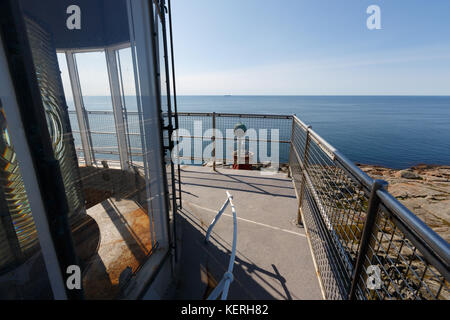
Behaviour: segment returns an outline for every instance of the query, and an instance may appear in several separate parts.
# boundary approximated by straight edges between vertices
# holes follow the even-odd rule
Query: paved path
[[[304,229],[296,225],[297,201],[291,180],[284,174],[263,175],[258,171],[250,171],[226,169],[219,169],[215,173],[210,167],[184,166],[182,170],[182,187],[183,207],[179,216],[180,229],[182,239],[180,281],[177,288],[176,299],[203,299],[214,284],[220,280],[228,265],[232,241],[233,229],[231,208],[227,209],[215,227],[211,236],[211,244],[205,245],[204,238],[207,228],[217,212],[226,199],[226,189],[233,195],[238,218],[237,252],[234,273],[235,280],[231,285],[228,299],[322,299],[322,296]]]

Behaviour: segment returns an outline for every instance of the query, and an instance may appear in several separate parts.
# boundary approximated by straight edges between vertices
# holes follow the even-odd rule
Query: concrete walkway
[[[204,299],[220,279],[228,266],[233,234],[233,223],[231,208],[227,209],[213,230],[210,244],[205,244],[204,240],[206,231],[213,218],[226,199],[226,189],[233,195],[238,218],[237,252],[234,270],[234,281],[231,285],[228,299],[323,299],[304,230],[296,224],[297,202],[291,180],[285,174],[263,175],[258,171],[250,171],[226,169],[218,169],[215,173],[210,167],[182,166],[182,186],[183,208],[179,213],[178,220],[181,241],[180,276],[177,286],[175,299]]]

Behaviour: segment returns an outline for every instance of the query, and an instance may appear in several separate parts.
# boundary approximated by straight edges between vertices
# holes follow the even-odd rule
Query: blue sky
[[[178,94],[194,95],[199,94],[316,95],[450,95],[450,1],[446,0],[292,0],[172,0],[176,76]],[[366,12],[367,7],[374,4],[381,8],[381,30],[367,30],[366,21],[369,16]]]

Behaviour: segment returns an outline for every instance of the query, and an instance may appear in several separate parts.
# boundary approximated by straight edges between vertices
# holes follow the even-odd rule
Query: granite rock
[[[375,179],[385,179],[389,184],[388,191],[422,220],[444,239],[450,243],[450,166],[426,165],[418,165],[405,170],[399,170],[370,165],[361,165],[360,163],[359,167],[370,176]]]

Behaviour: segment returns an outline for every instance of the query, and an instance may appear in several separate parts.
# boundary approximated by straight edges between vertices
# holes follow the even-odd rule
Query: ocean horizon
[[[248,95],[177,95],[178,112],[214,112],[270,114],[294,114],[307,124],[311,125],[315,131],[354,162],[382,166],[397,169],[403,169],[419,164],[450,165],[450,96],[316,96],[304,96],[270,95],[264,96]],[[84,96],[84,103],[87,111],[102,110],[112,110],[110,96]],[[137,111],[135,96],[127,96],[125,99],[127,111]],[[68,101],[69,109],[73,109],[73,103]]]

